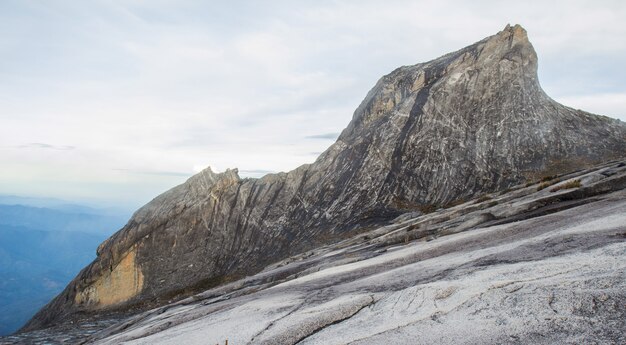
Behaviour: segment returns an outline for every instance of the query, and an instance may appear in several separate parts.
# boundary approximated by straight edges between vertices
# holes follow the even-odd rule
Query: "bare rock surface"
[[[457,206],[423,215],[414,215],[339,242],[272,264],[257,274],[201,293],[171,304],[131,316],[101,320],[100,329],[85,334],[81,325],[65,329],[65,339],[92,344],[223,344],[227,338],[230,344],[601,344],[622,344],[626,340],[626,161],[616,161],[594,168],[556,177],[553,182],[584,181],[590,176],[604,176],[573,188],[554,190],[539,187],[543,182],[517,186],[505,193],[493,193]],[[60,333],[62,326],[6,338],[7,342],[49,340]],[[467,220],[485,220],[470,226]]]
[[[259,273],[146,312],[119,314],[90,315],[75,324],[71,321],[62,322],[51,328],[29,332],[2,339],[0,343],[190,344],[217,344],[229,339],[229,344],[515,344],[620,344],[626,341],[626,183],[626,161],[615,161],[589,169],[554,177],[550,188],[542,188],[546,181],[517,186],[506,192],[488,194],[459,205],[427,214],[408,213],[390,223],[336,243],[294,256],[268,266]],[[557,188],[572,181],[582,181],[578,187]]]
[[[496,290],[473,290],[465,285],[490,279],[474,268],[511,280],[519,279],[529,261],[540,261],[548,273],[527,284],[539,290],[551,291],[549,275],[559,270],[558,260],[550,257],[565,255],[567,245],[557,243],[581,216],[571,210],[573,206],[589,221],[598,220],[611,206],[623,211],[609,195],[624,184],[623,168],[615,167],[592,170],[580,178],[583,187],[550,192],[556,185],[531,193],[528,186],[488,200],[463,201],[487,193],[497,192],[546,175],[561,174],[624,156],[626,152],[626,123],[562,106],[545,95],[537,80],[537,57],[523,28],[507,26],[502,32],[462,49],[426,63],[402,67],[383,77],[367,95],[339,139],[314,162],[287,173],[271,174],[259,179],[241,179],[234,169],[219,174],[207,169],[161,195],[136,212],[126,226],[98,247],[98,258],[86,268],[64,290],[26,325],[23,332],[71,322],[119,317],[113,312],[133,314],[208,289],[196,298],[161,310],[159,315],[146,314],[98,341],[113,343],[124,340],[140,342],[154,330],[156,342],[167,342],[185,333],[176,327],[223,331],[224,338],[240,339],[235,342],[329,342],[330,332],[379,307],[382,313],[390,294],[407,303],[403,296],[411,293],[437,294],[438,284],[414,291],[415,286],[447,279],[460,279],[450,297],[437,299],[437,305],[449,305],[436,320],[457,317],[479,310],[464,309],[477,293],[499,298]],[[598,273],[620,264],[609,258],[622,250],[620,237],[609,237],[613,228],[572,235],[579,247],[569,255],[597,255],[605,259],[598,261]],[[419,327],[396,325],[349,341],[364,342],[392,331],[397,338],[413,336]],[[494,261],[521,261],[504,273],[490,263],[457,268],[453,262],[484,259],[487,252]],[[574,275],[569,278],[583,289],[602,291],[595,281]],[[540,247],[541,232],[550,233],[556,249]],[[391,269],[405,273],[378,279],[373,277]],[[243,330],[238,318],[260,320]],[[417,326],[436,321],[427,312],[429,320],[414,320]],[[513,251],[525,241],[529,241],[527,251]],[[564,323],[578,313],[572,305]],[[528,260],[505,259],[514,252]],[[272,333],[271,329],[290,329],[293,333]],[[458,205],[441,212],[428,213],[440,207]],[[511,318],[511,309],[498,311]],[[558,290],[555,299],[570,290]],[[268,301],[281,300],[278,308]],[[283,279],[289,282],[268,288]],[[488,230],[467,232],[481,226]]]

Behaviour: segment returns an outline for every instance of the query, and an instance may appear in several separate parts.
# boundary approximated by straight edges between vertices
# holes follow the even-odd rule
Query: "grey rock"
[[[393,219],[392,223],[402,223],[413,218],[423,215],[423,212],[419,211],[413,211],[401,215],[394,219]]]
[[[480,344],[493,343],[522,344],[623,344],[626,340],[626,306],[624,302],[626,287],[626,164],[613,162],[594,168],[556,177],[565,179],[596,175],[609,169],[613,174],[568,190],[552,193],[529,186],[506,192],[488,203],[474,200],[444,210],[407,219],[404,223],[386,225],[268,266],[262,272],[151,310],[130,315],[91,316],[79,323],[60,322],[55,327],[0,339],[11,343],[165,344],[223,344],[227,338],[230,344]],[[398,243],[394,235],[429,230],[431,238],[416,238]],[[534,208],[514,208],[516,214],[507,210],[513,205],[542,205]]]
[[[537,78],[537,56],[523,28],[507,26],[503,31],[465,48],[428,62],[399,68],[380,79],[355,112],[352,120],[333,145],[314,162],[286,173],[271,174],[258,179],[241,179],[235,169],[218,174],[207,169],[159,196],[136,212],[127,225],[100,246],[97,259],[80,273],[63,292],[36,315],[23,330],[39,329],[67,319],[115,310],[144,310],[193,293],[229,283],[261,271],[270,264],[381,226],[407,212],[427,212],[489,192],[501,191],[545,175],[569,172],[621,157],[626,153],[626,123],[566,107],[551,99],[542,91]],[[501,217],[497,212],[516,214],[542,205],[529,203],[514,204],[511,209],[500,209],[464,222],[466,228]],[[434,226],[424,224],[410,232],[411,237],[392,235],[395,242],[436,237]],[[450,217],[453,209],[435,212],[438,217]]]

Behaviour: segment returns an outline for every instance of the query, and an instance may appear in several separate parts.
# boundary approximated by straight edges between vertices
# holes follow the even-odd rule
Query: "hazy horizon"
[[[423,62],[464,47],[516,23],[526,28],[539,58],[539,80],[547,94],[567,106],[626,120],[626,71],[619,67],[626,63],[626,2],[557,1],[550,4],[441,1],[362,1],[299,3],[272,1],[263,3],[233,2],[226,4],[198,2],[134,2],[7,1],[0,3],[0,48],[3,53],[0,110],[2,125],[0,129],[0,194],[57,198],[91,205],[137,207],[210,165],[216,171],[237,167],[243,177],[258,177],[270,172],[287,171],[313,160],[332,143],[351,118],[354,110],[379,78],[398,67]]]

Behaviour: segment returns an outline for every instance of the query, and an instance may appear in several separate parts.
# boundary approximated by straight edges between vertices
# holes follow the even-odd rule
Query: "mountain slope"
[[[626,340],[626,306],[623,302],[626,290],[626,161],[620,161],[552,179],[550,188],[542,188],[542,182],[516,186],[513,191],[491,195],[430,214],[396,221],[346,241],[323,247],[269,267],[260,274],[124,320],[90,338],[95,344],[222,344],[226,338],[233,344],[606,344],[623,344]]]
[[[488,194],[462,204],[425,215],[406,214],[382,226],[345,240],[317,248],[270,265],[257,274],[145,312],[130,311],[116,314],[88,314],[81,320],[60,322],[50,328],[0,339],[0,343],[177,344],[231,344],[594,344],[621,344],[626,342],[626,306],[623,302],[626,290],[626,161],[622,160],[533,183],[515,186],[506,191]]]
[[[136,212],[126,226],[98,247],[98,258],[81,272],[71,284],[27,325],[26,330],[40,328],[77,313],[135,305],[146,306],[165,303],[170,298],[221,284],[259,271],[268,264],[326,243],[330,243],[383,223],[407,211],[427,211],[480,194],[503,189],[543,175],[564,172],[622,156],[626,153],[626,123],[568,108],[550,99],[541,89],[537,79],[537,57],[522,27],[507,27],[503,31],[463,49],[426,63],[399,68],[380,80],[357,109],[351,122],[335,143],[312,164],[302,166],[288,173],[272,174],[259,179],[240,179],[234,169],[217,175],[208,169],[160,196]]]

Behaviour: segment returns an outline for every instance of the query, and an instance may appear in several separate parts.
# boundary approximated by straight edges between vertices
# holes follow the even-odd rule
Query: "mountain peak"
[[[260,271],[270,263],[384,224],[405,212],[427,212],[491,192],[500,191],[545,175],[559,174],[623,156],[626,151],[626,124],[576,110],[557,104],[541,90],[537,77],[537,57],[524,29],[516,25],[465,48],[428,62],[402,67],[381,78],[354,113],[354,117],[337,141],[314,162],[287,173],[268,175],[260,179],[239,179],[236,169],[217,174],[207,169],[192,177],[185,183],[161,195],[138,211],[123,229],[101,246],[96,260],[80,273],[68,287],[27,325],[26,330],[42,327],[80,311],[92,312],[136,304],[162,303],[171,297],[208,288]],[[113,288],[124,285],[120,277],[133,278],[130,290],[120,294]]]
[[[495,56],[500,60],[507,60],[516,62],[530,68],[529,72],[536,78],[537,64],[537,55],[528,37],[526,30],[518,24],[512,26],[508,25],[501,31],[495,35],[487,38],[481,55],[491,55]]]
[[[498,35],[507,35],[508,37],[512,37],[514,41],[522,41],[529,42],[528,39],[527,32],[521,25],[517,24],[513,25],[507,24],[505,28],[500,32],[499,31]]]
[[[508,25],[503,30],[471,45],[424,63],[401,67],[382,77],[362,102],[355,112],[352,120],[339,139],[345,142],[352,142],[366,135],[377,136],[381,132],[380,128],[390,125],[395,126],[393,117],[400,113],[408,113],[411,118],[420,115],[425,109],[431,107],[426,102],[437,103],[442,107],[449,107],[447,97],[462,96],[466,99],[456,101],[457,107],[466,106],[474,107],[478,104],[485,103],[486,97],[499,95],[501,99],[517,97],[522,93],[538,95],[534,98],[544,98],[537,76],[537,55],[527,36],[526,30],[519,25],[512,26]],[[521,106],[518,99],[513,106]],[[473,111],[468,114],[473,116],[479,112]],[[474,104],[466,104],[470,98]],[[378,124],[367,129],[373,123]],[[398,113],[398,107],[403,108]],[[504,116],[504,113],[495,114]]]

